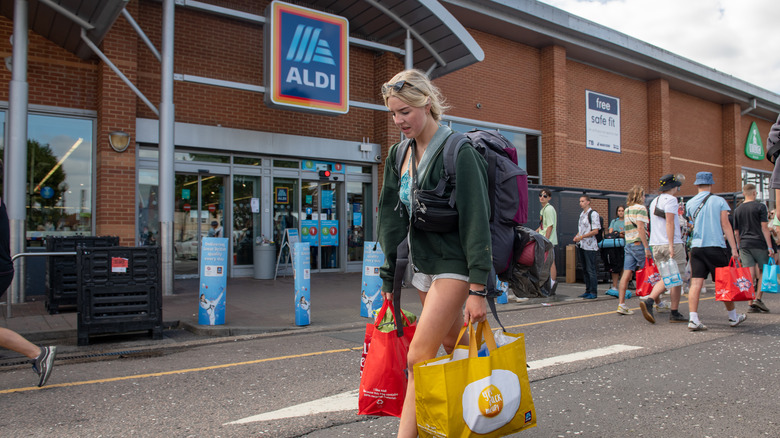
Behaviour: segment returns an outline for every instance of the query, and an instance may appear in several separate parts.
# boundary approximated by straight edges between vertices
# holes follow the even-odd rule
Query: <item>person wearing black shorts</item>
[[[690,311],[688,329],[694,332],[708,329],[700,320],[698,314],[698,307],[701,288],[707,276],[714,278],[716,268],[729,266],[730,257],[737,259],[739,256],[734,238],[734,233],[728,218],[730,208],[724,199],[716,195],[712,195],[711,191],[714,180],[712,173],[708,172],[699,172],[694,183],[698,189],[698,194],[689,201],[686,206],[686,214],[692,219],[693,225],[690,256],[691,272],[691,285],[689,291],[689,307]],[[737,314],[734,302],[724,302],[729,318],[729,325],[734,328],[746,319],[746,314]],[[730,252],[726,247],[726,240],[729,244]]]

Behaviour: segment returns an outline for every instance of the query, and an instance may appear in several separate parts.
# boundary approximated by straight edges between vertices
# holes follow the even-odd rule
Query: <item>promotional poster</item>
[[[364,246],[363,270],[361,286],[361,298],[360,317],[375,318],[374,312],[380,309],[383,303],[381,292],[382,281],[379,275],[379,269],[384,263],[385,257],[378,242],[373,242],[365,241]]]
[[[300,326],[304,326],[309,325],[311,320],[310,297],[310,268],[311,264],[310,247],[309,243],[305,242],[292,243],[293,270],[294,280],[295,325]]]
[[[228,242],[228,238],[203,237],[201,242],[200,265],[199,312],[198,323],[202,325],[221,325],[225,324],[226,281]]]

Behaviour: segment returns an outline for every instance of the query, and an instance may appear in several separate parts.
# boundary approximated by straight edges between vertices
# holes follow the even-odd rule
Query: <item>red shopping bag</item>
[[[727,267],[716,268],[715,274],[716,300],[728,302],[741,301],[747,301],[755,299],[755,291],[753,285],[750,269],[743,267],[739,261],[732,257]]]
[[[359,391],[359,415],[401,416],[402,409],[407,386],[407,356],[409,345],[413,337],[416,325],[411,325],[406,315],[402,316],[406,325],[403,329],[403,336],[399,337],[396,330],[386,332],[379,330],[379,325],[388,309],[393,313],[393,306],[390,300],[385,300],[382,307],[378,313],[375,322],[367,325],[364,349],[364,356],[361,360],[361,377]]]
[[[662,279],[657,268],[652,258],[646,258],[644,267],[636,271],[636,283],[637,287],[636,292],[636,296],[646,296],[650,294],[655,284]]]

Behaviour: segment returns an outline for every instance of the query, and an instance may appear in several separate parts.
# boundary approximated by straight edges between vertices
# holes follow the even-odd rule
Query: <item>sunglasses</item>
[[[542,198],[549,198],[549,196],[545,194],[540,194],[539,197]]]
[[[382,86],[382,93],[387,94],[391,90],[395,91],[396,93],[400,92],[405,85],[408,85],[409,87],[419,91],[416,87],[404,80],[402,80],[392,84],[387,83]]]

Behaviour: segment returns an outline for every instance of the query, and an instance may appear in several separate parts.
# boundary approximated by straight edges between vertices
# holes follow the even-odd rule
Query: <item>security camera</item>
[[[381,162],[381,155],[376,155],[375,157],[375,161],[379,162],[380,160]]]

